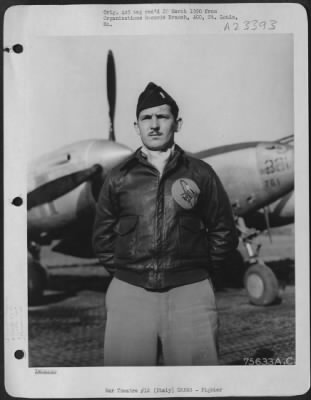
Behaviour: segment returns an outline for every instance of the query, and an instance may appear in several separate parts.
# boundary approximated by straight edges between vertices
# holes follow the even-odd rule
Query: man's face
[[[137,132],[141,138],[142,142],[145,146],[147,148],[151,150],[164,150],[169,147],[174,143],[174,134],[181,128],[182,120],[180,119],[175,119],[171,111],[171,107],[165,104],[142,110],[139,115],[136,123],[134,124]]]

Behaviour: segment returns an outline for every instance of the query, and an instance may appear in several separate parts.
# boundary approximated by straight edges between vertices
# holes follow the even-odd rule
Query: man
[[[188,156],[175,142],[175,133],[181,129],[182,122],[176,102],[167,92],[150,82],[138,99],[135,127],[142,141],[142,147],[126,160],[112,170],[105,180],[98,202],[93,241],[95,251],[101,262],[114,276],[106,294],[107,322],[105,334],[104,357],[105,365],[156,365],[160,346],[164,365],[214,365],[218,364],[217,347],[217,314],[213,289],[210,282],[211,273],[237,245],[237,238],[230,205],[222,185],[212,168],[202,161]]]

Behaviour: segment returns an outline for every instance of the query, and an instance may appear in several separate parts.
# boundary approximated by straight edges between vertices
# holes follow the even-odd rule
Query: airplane
[[[107,90],[110,122],[109,139],[96,139],[80,141],[66,146],[34,160],[28,168],[27,218],[28,262],[28,294],[29,304],[34,304],[40,299],[48,281],[48,274],[40,259],[40,248],[57,240],[57,244],[53,247],[54,251],[73,256],[91,258],[95,257],[91,246],[92,229],[98,195],[108,171],[132,153],[131,149],[115,141],[114,122],[116,95],[115,63],[111,49],[107,59]],[[250,265],[245,274],[245,284],[250,300],[253,304],[266,305],[273,303],[279,296],[280,292],[277,279],[271,269],[264,264],[252,247],[253,232],[246,227],[244,217],[251,214],[290,193],[294,185],[294,169],[293,148],[286,143],[262,141],[232,144],[192,154],[206,161],[214,168],[222,181],[230,199],[242,240],[248,250]]]

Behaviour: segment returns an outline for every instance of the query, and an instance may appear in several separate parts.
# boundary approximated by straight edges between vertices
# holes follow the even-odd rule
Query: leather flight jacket
[[[208,278],[213,267],[224,260],[227,255],[236,248],[238,241],[230,203],[226,193],[217,175],[207,163],[186,154],[179,146],[175,145],[175,151],[168,161],[161,177],[158,170],[148,162],[146,157],[139,149],[126,160],[110,171],[101,190],[98,202],[93,234],[93,246],[96,254],[103,266],[120,280],[152,290],[161,290],[195,282]]]

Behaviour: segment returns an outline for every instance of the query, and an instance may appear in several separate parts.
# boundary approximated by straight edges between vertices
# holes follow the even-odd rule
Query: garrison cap
[[[163,89],[152,82],[150,82],[145,89],[139,96],[136,111],[137,119],[141,111],[145,109],[162,105],[166,104],[171,106],[172,113],[176,119],[177,118],[179,109],[174,99]]]

